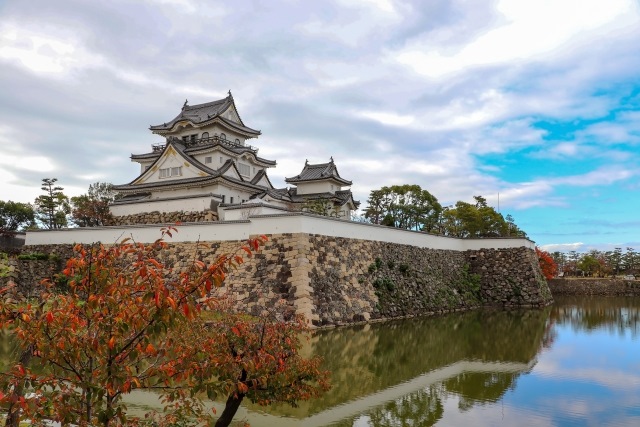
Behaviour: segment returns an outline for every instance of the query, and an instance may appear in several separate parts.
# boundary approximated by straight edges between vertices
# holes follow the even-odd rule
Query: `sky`
[[[56,178],[69,196],[85,193],[92,182],[128,183],[137,176],[138,166],[130,161],[130,155],[148,152],[151,144],[163,142],[147,127],[173,119],[187,98],[191,105],[223,98],[231,90],[244,124],[263,133],[250,144],[259,148],[259,156],[279,162],[268,174],[276,187],[285,187],[284,177],[298,175],[306,161],[320,164],[333,156],[342,177],[353,181],[352,190],[364,208],[370,191],[386,185],[417,184],[435,195],[444,207],[482,195],[505,216],[509,213],[537,244],[550,251],[640,247],[640,5],[638,0],[331,0],[319,2],[287,0],[249,1],[141,0],[137,1],[35,0],[0,0],[0,199],[31,203],[39,193],[42,178]]]

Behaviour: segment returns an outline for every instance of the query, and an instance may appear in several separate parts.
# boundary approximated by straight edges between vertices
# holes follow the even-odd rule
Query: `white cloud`
[[[543,250],[551,253],[557,251],[562,252],[566,252],[575,251],[579,252],[583,251],[585,244],[581,242],[576,242],[572,243],[555,243],[542,245],[539,247]]]
[[[357,115],[374,120],[386,125],[397,126],[406,126],[412,124],[415,120],[415,116],[401,115],[390,112],[380,112],[366,111],[356,112]]]
[[[613,0],[606,3],[598,0],[567,0],[563,1],[541,0],[534,2],[525,2],[518,0],[502,0],[497,3],[497,11],[503,16],[496,26],[483,33],[473,41],[453,53],[430,49],[425,42],[412,43],[396,55],[396,59],[401,63],[409,66],[419,73],[432,78],[439,78],[474,67],[534,60],[565,47],[575,48],[575,43],[584,43],[589,33],[598,30],[606,33],[609,28],[618,30],[638,24],[639,17],[637,4],[631,0]],[[591,37],[600,35],[600,32],[595,32]],[[572,41],[573,45],[567,46]]]
[[[70,35],[68,30],[63,30],[46,27],[35,29],[26,25],[17,25],[10,23],[4,23],[0,28],[0,61],[12,64],[18,64],[32,72],[52,76],[66,75],[75,70],[98,65],[103,62],[101,58],[85,49],[79,42]]]

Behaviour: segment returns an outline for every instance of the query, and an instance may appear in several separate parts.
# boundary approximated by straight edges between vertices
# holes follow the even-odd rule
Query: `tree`
[[[35,220],[35,214],[33,208],[30,204],[8,201],[0,201],[0,235],[10,235],[19,230],[33,225]]]
[[[109,225],[113,218],[109,209],[109,205],[116,200],[117,193],[113,190],[113,185],[109,183],[97,182],[90,185],[87,193],[82,195],[71,198],[72,208],[71,214],[73,222],[80,227],[88,227]]]
[[[627,247],[625,253],[623,257],[623,263],[626,274],[635,274],[637,268],[638,258],[638,254],[632,247]]]
[[[68,223],[67,218],[71,210],[68,197],[63,192],[63,187],[56,186],[57,178],[43,178],[41,188],[45,194],[38,196],[34,202],[36,218],[46,229],[57,229],[65,227]]]
[[[265,405],[274,402],[293,403],[316,396],[328,387],[327,373],[320,370],[318,358],[305,359],[300,356],[300,333],[306,332],[306,323],[298,317],[285,321],[274,317],[256,318],[232,312],[220,300],[207,297],[213,287],[221,285],[227,273],[244,261],[238,253],[222,255],[210,264],[206,264],[195,257],[187,268],[180,272],[171,270],[158,258],[168,246],[161,238],[148,246],[127,239],[109,247],[98,244],[87,247],[78,244],[63,273],[68,281],[68,293],[57,295],[49,291],[43,292],[39,304],[23,305],[0,303],[0,327],[11,327],[27,360],[21,360],[3,377],[5,394],[0,394],[0,403],[8,405],[11,419],[17,424],[20,413],[34,422],[53,420],[65,425],[92,426],[140,425],[151,420],[157,425],[188,425],[211,421],[213,415],[204,408],[201,396],[228,396],[226,406],[216,426],[228,425],[244,396]],[[121,397],[135,389],[155,390],[164,394],[165,413],[150,413],[145,421],[128,416]],[[250,257],[267,238],[250,239],[241,249]],[[31,368],[27,362],[31,358],[39,365],[47,366],[46,372]],[[20,391],[29,388],[33,393],[33,398],[25,400]],[[207,315],[214,320],[208,325],[203,316],[205,307]],[[163,230],[163,237],[176,231],[171,227]]]
[[[536,255],[537,255],[540,267],[544,276],[548,280],[553,279],[557,274],[558,269],[556,263],[551,255],[546,251],[541,250],[536,245],[535,249]]]
[[[367,207],[364,213],[365,218],[369,219],[372,223],[413,230],[417,230],[429,232],[436,231],[438,225],[442,207],[435,196],[417,185],[396,185],[371,191]]]
[[[586,254],[582,256],[578,264],[578,269],[582,271],[586,276],[592,276],[597,273],[600,269],[600,264],[597,259],[597,258],[592,255]]]
[[[325,216],[338,217],[338,207],[331,202],[327,200],[319,199],[308,199],[303,205],[301,209],[303,212],[307,212],[318,215]]]
[[[616,248],[612,251],[608,251],[603,255],[606,261],[607,269],[612,273],[614,277],[620,273],[622,269],[623,256],[621,248]]]

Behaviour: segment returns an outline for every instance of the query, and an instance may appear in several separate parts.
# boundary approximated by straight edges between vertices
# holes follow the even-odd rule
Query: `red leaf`
[[[54,317],[52,312],[48,312],[46,316],[46,320],[48,324],[52,323],[54,319]]]
[[[231,330],[236,336],[240,336],[240,332],[236,327],[232,327]]]

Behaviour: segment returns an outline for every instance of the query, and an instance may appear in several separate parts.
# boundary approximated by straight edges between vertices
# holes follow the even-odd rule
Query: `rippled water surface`
[[[640,298],[558,298],[554,305],[541,310],[519,310],[513,311],[483,310],[442,316],[318,331],[305,349],[308,354],[317,353],[325,357],[325,366],[332,371],[333,389],[321,399],[303,403],[299,408],[281,407],[265,409],[249,405],[240,409],[238,418],[254,426],[333,426],[337,427],[398,426],[640,426]],[[142,411],[158,404],[157,398],[149,393],[135,393],[129,399],[129,409]],[[1,340],[0,352],[11,353],[11,346],[7,340]],[[0,370],[5,358],[0,355]]]

